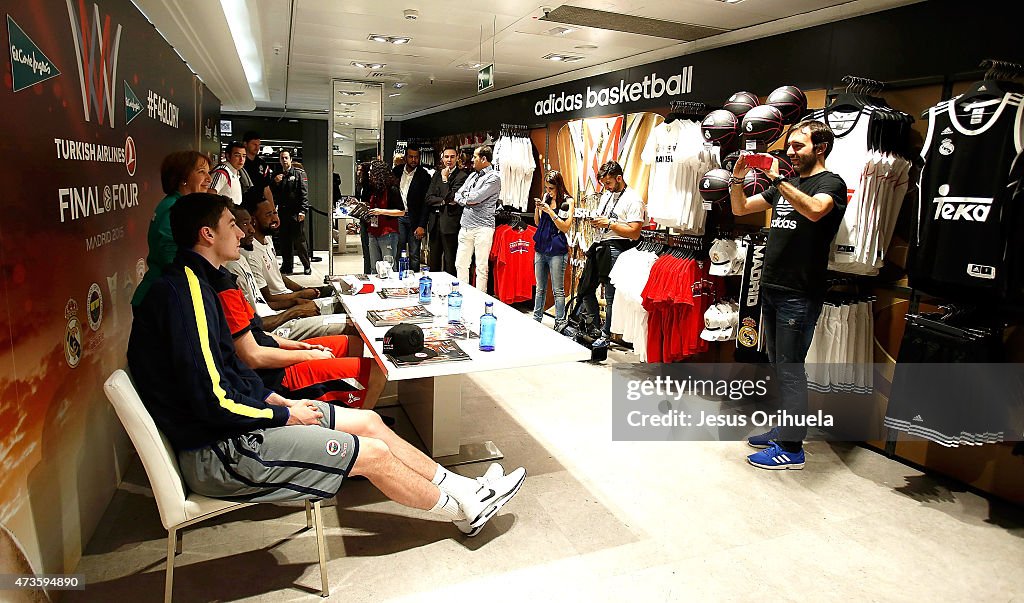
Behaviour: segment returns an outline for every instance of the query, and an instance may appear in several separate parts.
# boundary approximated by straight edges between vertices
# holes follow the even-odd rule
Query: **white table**
[[[445,466],[502,458],[501,453],[492,442],[462,443],[459,432],[462,404],[462,379],[467,373],[589,360],[591,355],[589,350],[533,320],[531,315],[521,313],[484,293],[460,283],[460,291],[463,295],[463,317],[472,331],[479,333],[479,317],[483,314],[485,301],[492,301],[497,322],[495,352],[479,351],[479,339],[458,340],[459,346],[471,356],[471,360],[397,368],[383,353],[381,339],[389,327],[374,327],[366,318],[367,310],[393,308],[418,304],[418,299],[382,299],[376,292],[352,296],[339,296],[353,322],[389,381],[398,381],[398,399],[432,456]],[[447,305],[437,295],[438,285],[446,290],[454,278],[446,273],[431,273],[435,294],[428,309],[438,317],[433,325],[447,324]],[[371,277],[376,288],[395,288],[401,285],[397,279],[384,281]]]

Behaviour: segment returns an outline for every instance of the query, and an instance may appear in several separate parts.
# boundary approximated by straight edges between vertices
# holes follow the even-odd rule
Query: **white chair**
[[[168,530],[166,575],[164,601],[170,603],[172,595],[174,562],[175,555],[181,553],[181,530],[203,521],[234,510],[249,506],[254,503],[240,503],[208,498],[197,494],[187,494],[175,454],[163,433],[159,431],[125,371],[118,369],[105,381],[104,390],[137,450],[151,484],[163,526]],[[322,585],[321,597],[330,596],[326,564],[326,553],[320,501],[312,502],[306,501],[307,529],[315,524]]]

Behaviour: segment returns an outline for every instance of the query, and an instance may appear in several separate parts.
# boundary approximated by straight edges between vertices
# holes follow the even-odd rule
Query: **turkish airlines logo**
[[[66,0],[79,71],[83,108],[86,122],[90,122],[94,113],[97,121],[102,126],[106,120],[111,128],[115,126],[114,98],[115,94],[118,50],[122,27],[118,24],[112,35],[110,15],[101,20],[98,5],[93,4],[91,23],[84,0],[78,0],[76,9],[74,0]]]
[[[125,165],[128,172],[129,176],[134,176],[137,164],[137,156],[135,144],[131,136],[127,136],[125,143]]]
[[[934,216],[935,220],[955,221],[986,222],[992,208],[993,198],[959,197],[934,197],[933,202],[936,206]]]

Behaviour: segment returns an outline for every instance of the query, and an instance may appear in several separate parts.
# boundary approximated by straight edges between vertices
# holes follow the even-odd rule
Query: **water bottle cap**
[[[493,302],[488,301],[486,302],[485,303],[485,307],[491,307],[493,306]]]
[[[424,273],[428,273],[429,271],[429,267],[422,267],[422,272]]]
[[[459,285],[459,281],[455,280],[451,282],[453,286],[457,286]]]

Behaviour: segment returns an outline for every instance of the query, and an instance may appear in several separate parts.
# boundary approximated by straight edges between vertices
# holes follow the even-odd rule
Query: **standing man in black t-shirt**
[[[825,160],[833,146],[834,134],[827,125],[819,121],[805,121],[792,126],[787,139],[787,154],[799,176],[787,179],[777,173],[777,162],[765,172],[773,186],[763,193],[748,198],[743,189],[743,179],[750,170],[743,155],[735,164],[730,189],[731,204],[734,215],[743,215],[773,209],[772,222],[766,250],[761,284],[762,304],[762,327],[769,359],[777,368],[783,411],[802,422],[808,411],[807,387],[803,364],[823,305],[830,245],[842,221],[847,202],[847,186],[839,176],[825,169]],[[802,444],[808,428],[785,426],[747,439],[750,446],[764,449],[747,457],[750,464],[765,469],[803,469],[805,457]]]

